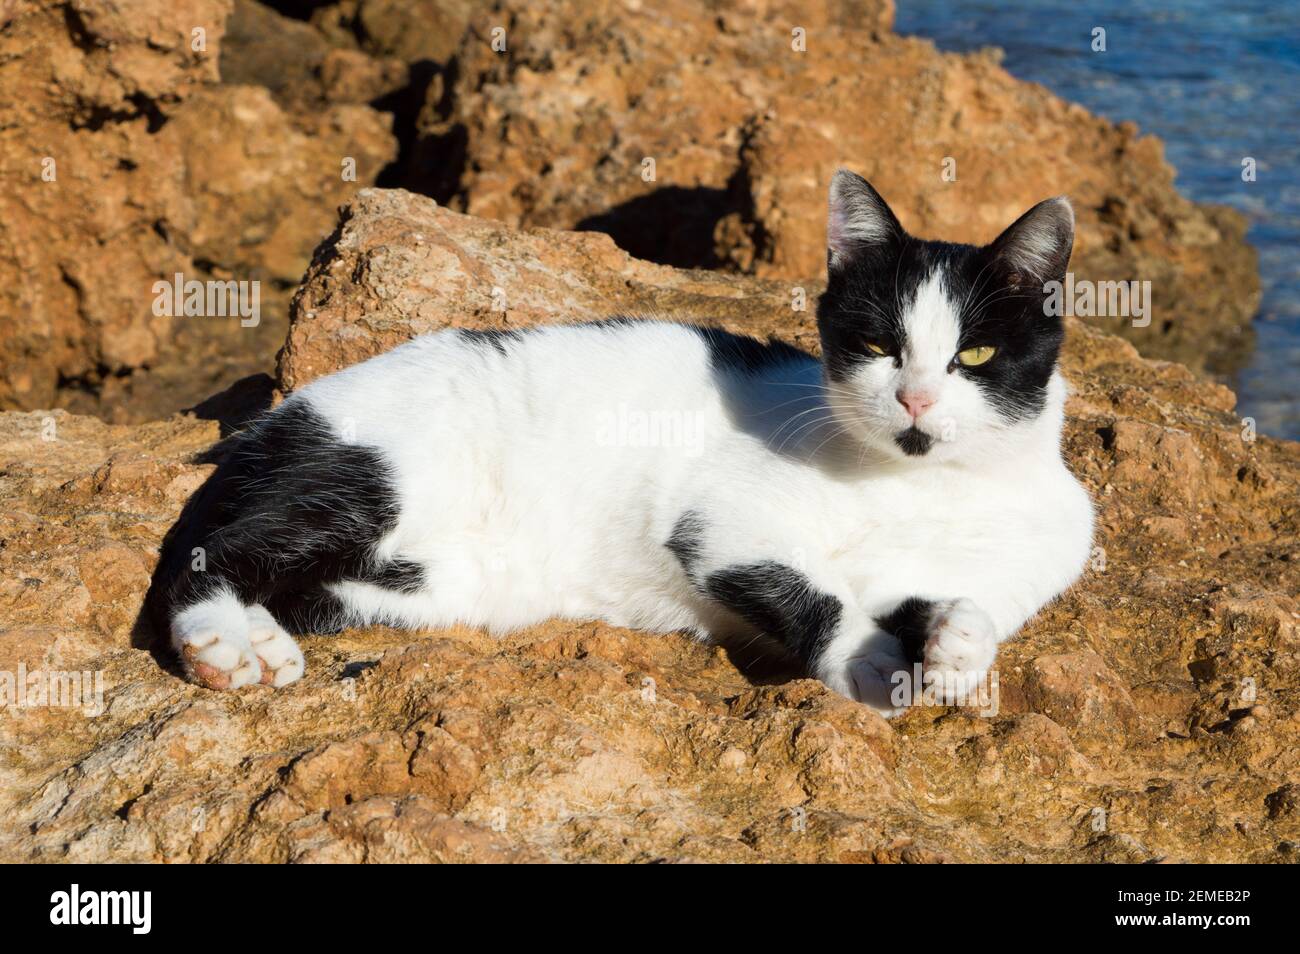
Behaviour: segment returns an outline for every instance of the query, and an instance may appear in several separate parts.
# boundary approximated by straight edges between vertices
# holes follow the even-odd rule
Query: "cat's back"
[[[567,432],[571,438],[604,440],[611,425],[634,442],[642,430],[655,430],[644,439],[653,442],[660,430],[709,427],[724,411],[726,383],[775,363],[798,361],[815,368],[815,359],[792,348],[691,324],[645,319],[617,318],[600,321],[494,330],[449,329],[419,337],[378,356],[313,382],[296,394],[329,418],[383,441],[414,425],[424,431],[480,429],[484,433],[520,430],[535,437],[553,439]]]

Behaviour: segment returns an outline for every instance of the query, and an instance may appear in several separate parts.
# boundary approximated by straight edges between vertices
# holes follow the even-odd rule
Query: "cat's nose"
[[[913,419],[917,419],[936,403],[934,397],[926,391],[906,391],[901,389],[896,392],[896,398]]]

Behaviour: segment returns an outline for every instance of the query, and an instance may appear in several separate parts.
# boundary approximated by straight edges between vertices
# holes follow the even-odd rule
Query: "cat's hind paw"
[[[233,689],[260,682],[262,678],[262,666],[250,643],[248,623],[242,606],[231,597],[220,596],[195,604],[178,613],[171,622],[172,642],[186,676],[192,681],[211,689],[222,690]]]
[[[251,647],[261,666],[260,683],[278,688],[287,685],[301,678],[305,670],[305,658],[295,639],[281,627],[264,607],[257,605],[245,608]]]
[[[996,657],[998,643],[995,626],[989,615],[970,599],[960,598],[935,603],[930,619],[929,633],[924,646],[923,669],[927,690],[949,704],[967,698],[978,689]]]

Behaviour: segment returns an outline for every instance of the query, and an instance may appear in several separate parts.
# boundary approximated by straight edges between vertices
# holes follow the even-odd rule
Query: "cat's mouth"
[[[933,438],[920,430],[914,425],[894,435],[894,441],[904,453],[910,456],[921,456],[926,454],[933,445]]]

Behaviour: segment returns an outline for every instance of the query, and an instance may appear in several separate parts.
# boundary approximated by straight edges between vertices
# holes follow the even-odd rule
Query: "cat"
[[[503,632],[554,617],[602,619],[615,625],[717,640],[767,638],[832,689],[889,715],[901,709],[897,687],[918,662],[942,701],[960,699],[985,677],[1003,640],[1078,578],[1091,551],[1093,504],[1063,462],[1060,446],[1067,386],[1056,367],[1064,326],[1043,308],[1045,283],[1062,280],[1073,245],[1074,215],[1065,197],[1041,201],[985,247],[916,240],[866,179],[840,169],[830,187],[827,285],[816,309],[822,360],[772,338],[765,342],[691,324],[626,318],[500,331],[444,330],[305,385],[239,435],[164,547],[160,605],[186,676],[210,688],[289,684],[304,675],[304,656],[290,633],[327,632],[370,622],[417,628],[464,623]]]

